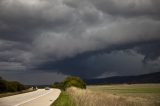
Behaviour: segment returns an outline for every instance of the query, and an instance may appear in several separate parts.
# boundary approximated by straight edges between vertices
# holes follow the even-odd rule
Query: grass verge
[[[75,106],[72,100],[71,101],[71,97],[67,94],[67,92],[62,91],[60,95],[56,101],[52,103],[52,105],[50,106]]]

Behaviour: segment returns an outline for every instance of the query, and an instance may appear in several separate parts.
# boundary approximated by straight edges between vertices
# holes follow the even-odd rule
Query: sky
[[[69,76],[78,76],[84,79],[97,78],[103,78],[113,76],[132,75],[136,75],[160,71],[160,0],[0,0],[0,76],[8,80],[14,80],[19,81],[24,84],[50,84],[56,81],[60,81]]]

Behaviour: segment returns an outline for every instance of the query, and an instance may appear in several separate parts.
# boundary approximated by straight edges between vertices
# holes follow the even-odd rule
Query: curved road
[[[60,94],[61,91],[58,89],[53,89],[47,90],[43,89],[39,89],[39,90],[27,93],[17,95],[1,98],[0,99],[0,106],[49,106],[57,99]]]

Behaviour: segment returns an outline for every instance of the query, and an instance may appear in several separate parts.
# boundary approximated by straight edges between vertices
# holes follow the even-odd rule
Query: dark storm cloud
[[[68,75],[75,75],[79,76],[83,78],[94,77],[103,77],[117,75],[133,75],[147,73],[153,72],[160,71],[160,66],[159,51],[159,41],[153,41],[151,42],[145,42],[129,43],[126,45],[121,45],[109,47],[109,48],[92,52],[87,52],[76,56],[72,58],[68,58],[63,60],[57,61],[49,61],[45,63],[39,65],[36,70],[41,70],[39,69],[51,71],[55,69],[55,72],[59,72],[59,71]],[[147,66],[144,62],[146,63],[147,61]],[[151,62],[154,61],[156,62]]]
[[[145,62],[153,60],[156,60],[159,56],[160,58],[160,48],[159,50],[160,46],[160,41],[156,42],[154,42],[141,45],[138,47],[137,46],[137,50],[136,48],[137,52],[143,54],[145,56],[143,61]]]
[[[19,41],[23,41],[33,40],[35,36],[39,35],[41,32],[41,30],[53,30],[60,26],[65,26],[65,24],[69,24],[71,12],[67,10],[68,8],[63,7],[62,9],[61,4],[58,3],[58,1],[52,2],[48,0],[49,1],[39,0],[30,1],[32,0],[27,1],[25,0],[24,1],[18,0],[2,0],[0,3],[0,22],[1,26],[0,27],[1,39],[6,39]]]
[[[7,78],[7,79],[12,81],[15,80],[27,85],[35,84],[36,85],[42,85],[53,84],[54,81],[59,82],[57,81],[62,81],[66,76],[60,73],[56,73],[41,71],[25,71],[17,72],[19,71],[13,72],[6,72],[0,71],[0,75],[5,79]]]
[[[160,8],[159,6],[160,2],[156,0],[86,0],[1,0],[0,3],[0,61],[1,71],[16,70],[40,70],[44,69],[44,71],[62,72],[62,73],[88,77],[99,76],[108,72],[111,74],[116,73],[129,73],[134,75],[134,71],[126,71],[130,68],[122,68],[127,61],[124,61],[123,64],[118,65],[113,55],[117,55],[117,59],[123,60],[120,56],[130,59],[130,64],[136,64],[131,67],[140,67],[136,70],[146,70],[141,66],[138,65],[130,55],[123,51],[130,50],[135,52],[135,58],[137,62],[143,61],[143,63],[147,63],[149,68],[147,70],[159,70],[159,67],[155,68],[151,64],[155,63],[159,65],[159,58],[160,54],[159,50],[160,34]],[[109,68],[105,68],[109,66],[115,67],[109,63],[110,62],[120,68],[120,70]],[[91,60],[90,58],[94,57],[97,59]],[[105,56],[98,56],[103,53]],[[109,61],[103,60],[102,57],[103,57]],[[95,61],[93,65],[91,65],[92,61]],[[135,73],[141,73],[140,71],[136,71]],[[113,51],[117,51],[117,53],[113,53]],[[111,55],[112,58],[107,57]],[[118,52],[122,51],[122,53]]]
[[[126,0],[120,0],[122,1],[116,0],[89,0],[92,1],[95,6],[100,10],[101,10],[106,13],[108,14],[115,15],[119,15],[123,17],[123,16],[130,17],[141,16],[145,16],[152,17],[150,18],[156,17],[160,18],[160,9],[159,4],[160,6],[160,1],[154,0],[128,0],[130,1]]]

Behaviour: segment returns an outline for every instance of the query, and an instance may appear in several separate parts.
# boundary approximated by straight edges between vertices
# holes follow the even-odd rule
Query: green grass
[[[101,91],[109,93],[119,93],[117,94],[124,93],[153,93],[160,94],[160,84],[137,84],[129,85],[123,84],[125,85],[121,84],[123,85],[106,85],[88,86],[87,88],[92,90]]]
[[[113,94],[115,95],[135,97],[138,97],[153,101],[158,102],[160,103],[160,84],[133,84],[129,85],[125,84],[122,84],[118,85],[100,85],[88,86],[87,88],[93,91],[97,91],[100,92]]]
[[[132,85],[109,85],[95,86],[88,86],[89,89],[101,91],[111,93],[160,93],[160,85],[150,84],[152,85],[148,84],[144,85],[146,84],[134,84]]]
[[[71,97],[65,92],[63,90],[58,98],[51,106],[74,106],[74,104],[72,100],[71,101]]]

